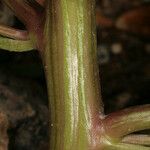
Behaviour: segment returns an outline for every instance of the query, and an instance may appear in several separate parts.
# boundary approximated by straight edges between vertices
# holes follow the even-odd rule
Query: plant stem
[[[150,127],[150,106],[148,103],[147,105],[135,107],[128,108],[111,114],[107,116],[103,122],[103,124],[105,128],[105,132],[108,137],[111,137],[116,143],[116,141],[120,141],[123,136],[124,138],[124,136],[137,131],[149,129]]]
[[[37,13],[32,7],[28,5],[26,0],[2,0],[2,2],[4,2],[10,7],[17,17],[25,23],[26,26],[28,24],[26,23],[31,24],[33,25],[33,21],[35,21],[36,16],[37,18]]]
[[[97,133],[95,131],[99,121],[99,117],[102,112],[103,114],[103,106],[100,95],[99,78],[96,57],[95,23],[94,18],[94,0],[49,0],[47,4],[47,12],[45,30],[45,48],[43,56],[43,60],[45,67],[48,86],[50,109],[51,116],[50,119],[51,123],[50,138],[50,150],[86,150],[91,148],[95,146],[95,140],[92,136]]]
[[[29,40],[29,36],[27,31],[21,30],[16,29],[2,25],[0,25],[0,35],[1,35],[11,38],[19,40]]]
[[[149,150],[149,147],[139,145],[129,144],[124,143],[112,144],[111,142],[111,144],[106,147],[107,148],[101,149],[104,150]]]
[[[16,41],[11,39],[3,38],[0,43],[0,47],[1,47],[11,50],[15,49],[21,51],[27,48],[31,48],[33,44],[39,51],[43,60],[47,82],[49,99],[50,119],[50,150],[100,150],[130,150],[128,149],[137,150],[137,149],[144,150],[148,150],[148,147],[137,145],[124,143],[120,143],[123,137],[133,132],[150,128],[150,105],[143,106],[126,109],[109,115],[104,118],[103,108],[103,104],[101,99],[99,79],[96,55],[95,18],[94,11],[95,6],[94,0],[47,0],[46,11],[42,11],[36,10],[35,6],[33,6],[33,1],[13,0],[2,0],[9,5],[16,14],[24,23],[29,33],[30,41]],[[21,43],[21,49],[17,45]],[[8,41],[10,45],[6,44]]]
[[[25,41],[19,40],[15,40],[3,37],[0,36],[0,49],[2,49],[15,52],[23,52],[32,50],[36,48],[36,47],[32,41],[30,40]]]
[[[138,144],[143,145],[150,146],[150,135],[137,134],[133,134],[131,135],[125,136],[122,141],[122,142],[127,143],[134,144]]]

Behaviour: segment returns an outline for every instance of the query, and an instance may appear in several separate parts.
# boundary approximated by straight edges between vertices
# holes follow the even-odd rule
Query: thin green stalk
[[[0,49],[2,49],[15,52],[20,52],[29,51],[35,49],[35,47],[32,42],[32,41],[29,40],[25,41],[19,40],[15,40],[3,37],[0,36]]]
[[[45,30],[45,40],[46,46],[43,59],[45,67],[48,86],[50,109],[51,116],[50,119],[51,124],[50,137],[50,150],[86,150],[92,148],[95,144],[94,134],[98,134],[93,130],[95,130],[99,120],[99,116],[103,111],[103,106],[101,100],[100,94],[98,70],[97,66],[96,57],[95,27],[94,14],[94,0],[52,0],[47,2],[47,12]]]
[[[147,104],[147,105],[135,107],[128,108],[124,110],[119,111],[111,114],[107,116],[103,122],[105,129],[105,131],[106,135],[115,141],[119,141],[125,136],[129,134],[137,131],[149,129],[150,127],[150,105]]]
[[[105,147],[101,150],[149,150],[150,148],[145,146],[130,144],[121,143],[115,144],[117,143],[112,144],[112,143],[106,147]]]
[[[122,142],[126,143],[135,144],[143,145],[150,146],[150,135],[136,134],[133,134],[125,136],[122,140]]]

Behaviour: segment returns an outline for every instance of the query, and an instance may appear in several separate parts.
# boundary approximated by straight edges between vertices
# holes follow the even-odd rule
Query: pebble
[[[113,43],[111,46],[111,50],[113,54],[117,54],[116,55],[121,53],[122,51],[122,45],[119,43]]]

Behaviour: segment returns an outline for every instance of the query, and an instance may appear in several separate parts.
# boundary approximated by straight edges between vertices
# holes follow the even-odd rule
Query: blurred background
[[[150,103],[150,63],[149,59],[150,51],[150,0],[96,0],[96,14],[97,36],[97,45],[98,61],[100,72],[101,82],[100,80],[103,100],[105,105],[105,114],[131,106]],[[9,150],[46,150],[48,146],[48,106],[46,86],[43,69],[39,55],[35,50],[30,52],[20,53],[16,53],[0,50],[0,114],[3,114],[4,118],[0,120],[0,134],[4,136],[0,140],[0,146],[4,148],[9,138]],[[0,23],[8,25],[17,28],[24,29],[24,25],[17,19],[9,9],[0,2]],[[6,126],[7,122],[9,122],[9,126]],[[6,132],[7,128],[9,132]]]

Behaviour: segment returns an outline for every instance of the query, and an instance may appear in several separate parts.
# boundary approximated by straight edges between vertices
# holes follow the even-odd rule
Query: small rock
[[[112,53],[116,54],[116,55],[121,53],[122,51],[122,45],[119,43],[113,43],[111,47],[111,49]]]

